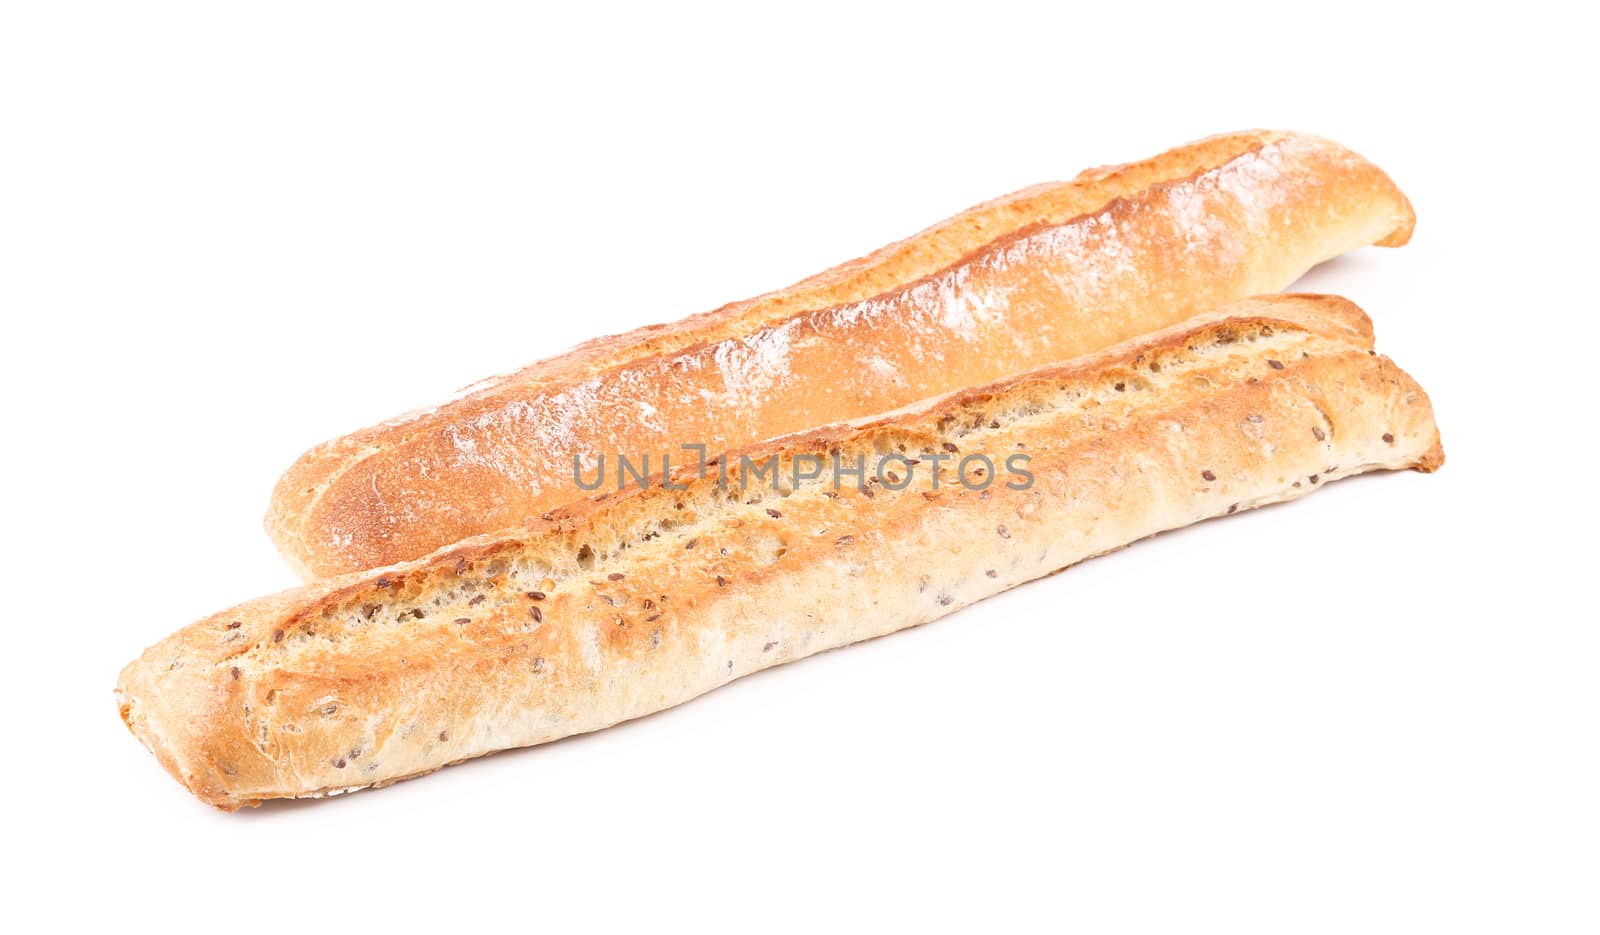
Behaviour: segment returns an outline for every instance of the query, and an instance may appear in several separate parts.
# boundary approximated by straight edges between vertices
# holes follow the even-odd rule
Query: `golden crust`
[[[1316,263],[1363,244],[1399,245],[1409,237],[1414,217],[1405,197],[1377,167],[1330,141],[1299,134],[1259,131],[1216,136],[1141,162],[1087,171],[1071,182],[1040,185],[975,207],[924,232],[779,291],[684,319],[590,342],[560,356],[477,385],[453,401],[330,441],[309,451],[278,481],[265,524],[282,553],[307,579],[411,559],[460,538],[507,526],[583,495],[572,481],[572,456],[677,454],[680,443],[702,443],[715,450],[893,409],[926,398],[1096,350],[1248,295],[1283,288]]]
[[[745,462],[733,454],[727,484],[685,473],[561,508],[519,529],[464,541],[417,561],[340,577],[250,602],[181,629],[124,669],[117,690],[122,718],[172,775],[208,803],[227,810],[273,798],[325,795],[397,781],[470,757],[595,729],[669,707],[749,672],[937,618],[965,604],[1166,529],[1307,493],[1329,480],[1368,470],[1437,467],[1443,457],[1428,398],[1404,372],[1372,351],[1371,323],[1356,306],[1338,297],[1290,295],[1245,301],[1089,357],[1031,372],[859,424],[824,427],[745,450],[754,464],[776,455],[785,477],[798,458],[898,453],[930,472],[896,490],[899,476],[833,489],[827,478],[739,490]],[[939,456],[1027,456],[1033,484],[1015,489],[998,475],[983,490],[965,488]]]

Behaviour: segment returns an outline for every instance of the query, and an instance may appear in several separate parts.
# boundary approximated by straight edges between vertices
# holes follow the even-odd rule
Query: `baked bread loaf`
[[[122,671],[117,691],[122,719],[174,777],[211,805],[228,810],[280,797],[321,796],[390,783],[461,760],[593,730],[675,705],[750,672],[935,619],[974,601],[1155,533],[1310,492],[1333,479],[1376,469],[1436,469],[1443,457],[1428,398],[1410,377],[1371,349],[1371,325],[1360,309],[1338,297],[1291,295],[1245,301],[1115,348],[857,424],[818,429],[721,458],[700,477],[694,470],[569,505],[518,530],[470,539],[418,561],[332,579],[247,603],[193,624],[155,645]],[[866,466],[862,476],[834,472],[833,464]]]
[[[682,460],[681,444],[702,444],[714,451],[876,413],[1097,350],[1249,295],[1283,289],[1313,265],[1363,244],[1400,245],[1410,236],[1414,217],[1406,198],[1377,167],[1330,141],[1289,132],[1248,132],[1210,138],[1146,161],[1085,172],[1072,182],[1041,185],[980,205],[911,238],[782,290],[683,320],[589,342],[563,355],[468,388],[456,399],[323,444],[304,454],[278,482],[265,525],[288,561],[307,579],[410,560],[465,537],[511,526],[584,495],[574,480],[574,456],[591,472],[601,456]]]

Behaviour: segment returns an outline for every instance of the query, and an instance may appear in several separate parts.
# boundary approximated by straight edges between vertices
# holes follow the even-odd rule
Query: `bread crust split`
[[[827,479],[740,491],[735,484],[679,475],[688,489],[634,488],[572,504],[513,531],[472,538],[417,561],[328,580],[240,605],[179,630],[123,669],[117,689],[121,717],[171,774],[205,802],[229,810],[275,798],[321,796],[395,782],[471,757],[593,730],[673,706],[751,672],[935,619],[982,598],[1162,531],[1311,492],[1334,479],[1370,470],[1438,467],[1443,456],[1428,397],[1408,375],[1372,349],[1371,323],[1356,306],[1335,296],[1284,295],[1244,301],[1102,352],[862,422],[818,429],[747,449],[754,460],[898,453],[928,468],[935,453],[1029,455],[1025,490],[997,482],[977,491],[955,483],[948,460],[937,491],[928,476],[897,490],[876,481],[835,491]]]
[[[1086,171],[1070,182],[1039,185],[977,206],[910,238],[781,290],[686,319],[600,339],[519,371],[472,386],[452,401],[329,441],[308,451],[283,475],[272,496],[265,527],[288,560],[307,580],[419,557],[462,538],[510,526],[583,496],[572,480],[575,453],[591,468],[597,456],[676,454],[685,442],[718,450],[878,413],[1104,348],[1242,297],[1284,288],[1315,264],[1364,244],[1400,245],[1409,238],[1415,217],[1405,197],[1378,167],[1330,141],[1298,133],[1253,131],[1213,137],[1140,162]]]

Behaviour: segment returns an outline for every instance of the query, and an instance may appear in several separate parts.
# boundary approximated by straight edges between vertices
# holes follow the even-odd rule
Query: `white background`
[[[1452,5],[1422,16],[1397,3],[1158,8],[1112,3],[883,10],[813,3],[703,11],[473,4],[17,3],[0,14],[0,309],[4,325],[6,623],[4,701],[7,915],[214,931],[492,925],[533,929],[1065,927],[1086,931],[1594,932],[1600,923],[1600,637],[1591,589],[1596,521],[1594,56],[1579,27],[1527,3],[1488,16]],[[118,669],[148,644],[202,614],[294,583],[258,525],[274,479],[304,448],[600,334],[677,317],[783,285],[1005,191],[1222,131],[1262,125],[1339,139],[1385,167],[1416,202],[1417,236],[1403,251],[1365,250],[1313,272],[1300,287],[1348,293],[1375,317],[1380,343],[1432,393],[1450,459],[1440,474],[1360,477],[1296,503],[1164,536],[899,635],[751,677],[679,709],[598,734],[479,761],[379,792],[227,815],[196,804],[121,727],[110,693]]]

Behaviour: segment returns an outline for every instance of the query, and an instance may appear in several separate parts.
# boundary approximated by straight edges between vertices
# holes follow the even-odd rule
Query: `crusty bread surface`
[[[1361,245],[1402,245],[1414,225],[1410,204],[1384,173],[1355,153],[1315,136],[1258,130],[1213,137],[1141,162],[1086,171],[1070,182],[1039,185],[973,208],[912,237],[787,288],[680,321],[593,341],[557,357],[470,387],[452,401],[329,441],[308,451],[280,478],[270,504],[265,527],[287,559],[307,580],[417,558],[458,539],[506,527],[583,496],[574,479],[574,455],[588,468],[601,456],[679,457],[681,444],[704,444],[713,451],[891,410],[931,397],[1089,353],[1245,296],[1282,289],[1315,264]]]
[[[692,470],[570,504],[514,530],[468,539],[419,560],[326,580],[241,605],[180,629],[123,669],[116,692],[123,721],[175,778],[205,802],[229,810],[275,798],[321,796],[392,783],[462,760],[596,729],[670,707],[754,671],[938,618],[977,600],[1158,532],[1312,492],[1333,479],[1379,469],[1434,470],[1444,457],[1427,395],[1407,374],[1373,350],[1370,321],[1338,296],[1285,295],[1243,301],[1101,352],[859,422],[808,431],[721,457],[702,477]],[[852,463],[860,455],[867,474],[795,479],[800,462]],[[751,479],[751,469],[776,456],[779,470]],[[1018,454],[1029,481],[1007,467]]]

